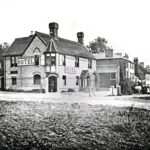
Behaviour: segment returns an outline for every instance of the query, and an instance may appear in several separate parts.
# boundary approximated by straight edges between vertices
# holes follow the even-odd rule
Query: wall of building
[[[77,76],[80,77],[82,70],[88,70],[92,73],[96,71],[96,61],[92,59],[92,69],[88,68],[88,59],[84,58],[79,58],[79,67],[75,67],[75,57],[71,56],[66,56],[66,66],[64,66],[60,65],[59,55],[60,54],[56,53],[56,72],[51,73],[49,72],[45,73],[47,68],[44,63],[42,66],[41,61],[39,66],[35,66],[34,64],[26,65],[22,65],[15,67],[11,67],[11,59],[10,57],[6,57],[6,62],[5,60],[6,68],[6,90],[11,89],[29,91],[35,89],[45,89],[46,93],[49,90],[48,79],[51,76],[56,76],[57,78],[57,91],[66,91],[70,88],[75,89],[77,92],[79,89],[79,85],[76,85],[77,80]],[[36,36],[23,55],[18,57],[19,61],[21,59],[30,59],[30,58],[34,60],[34,54],[36,47],[40,52],[40,57],[46,51],[46,47],[42,41]],[[39,74],[41,77],[41,84],[39,85],[34,85],[34,78],[33,78],[35,74]],[[12,77],[17,77],[17,85],[12,85]],[[66,85],[64,85],[63,75],[67,76],[66,77]],[[18,73],[13,74],[10,72],[14,71]]]
[[[45,88],[45,77],[46,79],[45,71],[45,67],[40,65],[38,66],[32,65],[28,65],[13,67],[10,66],[10,57],[6,57],[6,62],[5,60],[6,66],[6,89],[12,89],[27,90],[38,89]],[[41,41],[38,37],[35,37],[35,38],[26,51],[22,57],[18,57],[18,59],[30,58],[33,57],[34,59],[34,52],[35,48],[39,48],[39,49],[42,55],[46,48],[46,47]],[[40,75],[41,75],[41,85],[34,85],[33,77],[36,73]],[[12,77],[15,76],[17,77],[17,85],[12,85]],[[19,73],[15,74],[11,74],[12,71],[16,71]]]
[[[83,70],[87,70],[92,73],[96,71],[96,61],[94,60],[92,60],[92,69],[88,68],[88,59],[84,58],[79,58],[79,67],[75,67],[75,57],[71,56],[66,56],[66,66],[63,66],[59,65],[59,79],[60,83],[59,87],[60,87],[59,91],[65,91],[69,89],[70,88],[76,89],[74,90],[76,91],[80,90],[79,89],[80,82],[79,85],[76,85],[77,79],[77,75],[79,78]],[[66,77],[66,85],[64,85],[64,82],[62,78],[63,75],[67,76]]]
[[[134,64],[130,62],[126,61],[126,77],[132,79],[135,74],[134,71]]]

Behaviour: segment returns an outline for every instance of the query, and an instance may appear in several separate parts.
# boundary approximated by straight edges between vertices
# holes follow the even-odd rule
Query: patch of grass
[[[150,100],[150,96],[145,96],[147,97],[138,97],[138,99],[149,100]],[[135,96],[135,98],[136,98],[136,97]]]
[[[150,147],[149,141],[150,137],[149,133],[150,131],[150,111],[142,109],[131,107],[122,108],[109,106],[97,105],[82,104],[75,103],[71,104],[65,103],[53,103],[31,102],[0,102],[0,148],[5,150],[9,149],[14,150],[27,150],[33,149],[38,150],[61,149],[127,149],[149,149]]]

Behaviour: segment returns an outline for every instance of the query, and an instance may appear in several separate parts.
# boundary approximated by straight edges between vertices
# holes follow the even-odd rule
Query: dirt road
[[[62,102],[67,103],[85,103],[95,105],[100,104],[105,105],[118,106],[123,107],[132,106],[145,109],[150,110],[150,100],[139,99],[139,98],[144,97],[150,97],[150,95],[138,95],[120,96],[104,96],[100,94],[102,93],[95,93],[95,96],[89,97],[88,93],[79,92],[71,93],[51,93],[47,94],[37,93],[26,93],[8,92],[0,92],[0,101],[32,101],[45,102],[45,103],[49,102],[58,103]]]

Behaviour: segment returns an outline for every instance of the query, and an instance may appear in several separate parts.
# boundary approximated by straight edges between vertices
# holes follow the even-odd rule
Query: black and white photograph
[[[0,150],[150,150],[150,0],[0,0],[0,85]]]

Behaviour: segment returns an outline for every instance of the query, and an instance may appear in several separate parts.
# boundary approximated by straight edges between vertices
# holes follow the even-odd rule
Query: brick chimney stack
[[[135,76],[139,77],[139,73],[138,72],[139,68],[138,63],[138,58],[136,56],[134,59],[135,67],[134,66]]]
[[[55,38],[59,37],[58,36],[58,30],[59,26],[58,23],[52,22],[53,23],[49,23],[49,25],[50,35],[54,37]]]
[[[144,62],[140,62],[139,64],[144,68]]]
[[[77,33],[78,43],[79,43],[83,45],[84,45],[84,33],[83,32],[79,32]]]

